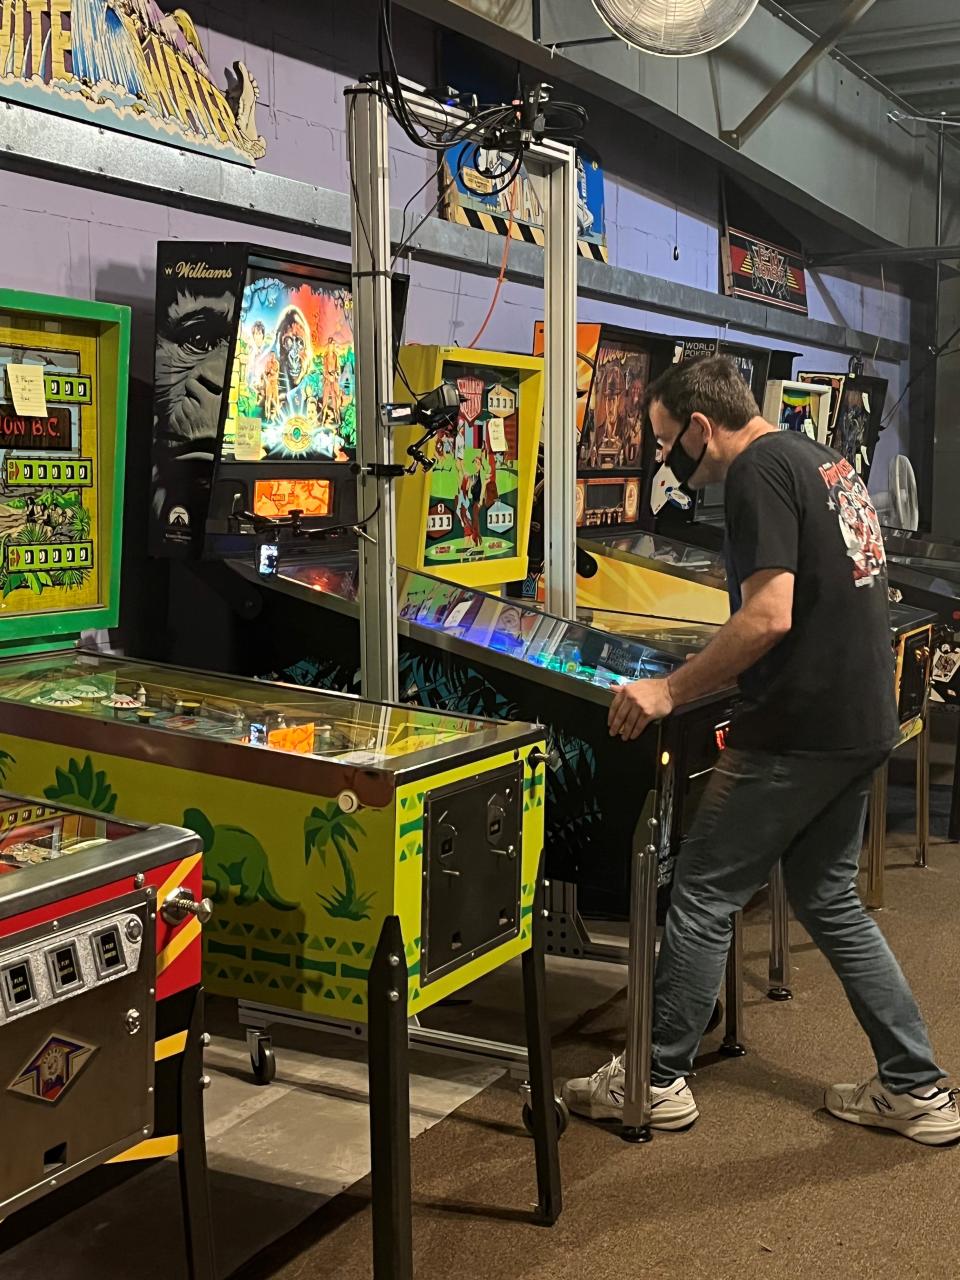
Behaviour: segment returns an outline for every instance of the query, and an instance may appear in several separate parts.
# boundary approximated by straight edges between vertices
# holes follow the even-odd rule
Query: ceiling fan
[[[602,19],[618,37],[643,52],[666,57],[687,57],[709,52],[730,39],[747,21],[757,6],[759,0],[593,0],[594,6]]]

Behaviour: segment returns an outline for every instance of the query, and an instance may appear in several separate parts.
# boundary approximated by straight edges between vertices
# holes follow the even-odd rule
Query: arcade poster
[[[650,374],[650,357],[648,352],[621,342],[605,340],[600,346],[579,444],[578,470],[637,469],[641,466],[644,397]]]
[[[462,400],[456,430],[437,437],[436,463],[430,473],[429,507],[424,549],[424,567],[461,564],[476,560],[508,559],[518,555],[518,404],[522,389],[517,371],[447,363],[443,379],[456,387]]]
[[[442,214],[446,219],[497,234],[544,245],[544,212],[536,186],[524,166],[512,183],[504,186],[503,177],[509,173],[513,156],[478,146],[474,141],[458,142],[446,150],[441,174]],[[599,261],[607,261],[608,255],[605,232],[603,171],[598,160],[578,150],[576,155],[577,239],[579,255]]]
[[[356,455],[355,359],[352,292],[342,285],[291,274],[250,267],[243,292],[230,383],[229,403],[220,455],[224,462],[260,462],[277,460],[347,462]]]
[[[68,609],[93,608],[102,604],[108,581],[98,556],[98,461],[97,341],[80,322],[72,334],[62,325],[44,326],[42,317],[22,321],[15,317],[0,317],[0,616],[62,612]],[[34,383],[29,399],[23,387],[24,376]]]

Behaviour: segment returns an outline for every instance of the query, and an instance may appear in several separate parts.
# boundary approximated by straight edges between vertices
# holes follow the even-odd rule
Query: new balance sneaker
[[[933,1087],[904,1094],[889,1093],[876,1076],[862,1084],[837,1084],[825,1092],[824,1105],[831,1114],[841,1119],[862,1125],[892,1130],[925,1145],[938,1146],[960,1141],[960,1115],[956,1100],[958,1089],[941,1089]]]
[[[625,1090],[625,1076],[622,1055],[618,1055],[591,1076],[567,1081],[562,1087],[562,1096],[571,1111],[593,1120],[622,1121]],[[651,1128],[673,1130],[689,1127],[697,1120],[699,1113],[691,1091],[683,1078],[678,1078],[670,1086],[652,1088]]]

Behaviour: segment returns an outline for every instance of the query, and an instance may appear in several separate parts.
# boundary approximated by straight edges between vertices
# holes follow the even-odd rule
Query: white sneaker
[[[929,1096],[919,1096],[915,1093],[897,1094],[888,1092],[876,1076],[864,1084],[836,1084],[825,1092],[824,1105],[833,1116],[858,1124],[892,1130],[925,1145],[938,1146],[960,1141],[960,1119],[956,1099],[958,1089],[930,1089]]]
[[[607,1120],[622,1121],[625,1090],[625,1076],[622,1055],[618,1055],[591,1076],[566,1081],[560,1094],[572,1112],[594,1120]],[[685,1079],[681,1077],[668,1086],[652,1088],[651,1128],[670,1130],[685,1128],[693,1124],[700,1114]]]

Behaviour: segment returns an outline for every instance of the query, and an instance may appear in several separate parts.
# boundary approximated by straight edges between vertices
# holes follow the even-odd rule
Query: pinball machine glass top
[[[252,261],[247,267],[229,382],[230,391],[221,444],[221,461],[234,463],[351,462],[356,456],[356,412],[353,301],[347,271],[340,280],[332,270],[319,274],[286,271]],[[312,500],[323,503],[322,494]]]
[[[134,834],[144,828],[114,820],[105,816],[60,809],[54,806],[0,792],[0,883],[3,877]]]
[[[533,605],[467,588],[408,570],[401,570],[398,581],[399,616],[402,624],[425,627],[494,655],[498,655],[601,688],[611,688],[635,679],[668,673],[684,660],[687,650],[671,640],[669,621],[642,619],[624,614],[635,626],[617,633],[586,613],[576,622],[558,618]]]
[[[389,769],[418,751],[465,741],[470,735],[500,727],[481,719],[365,701],[351,697],[244,679],[189,672],[83,653],[71,658],[17,659],[4,664],[0,678],[0,703],[16,703],[102,722],[110,722],[245,748],[258,748],[347,763],[360,763]]]

